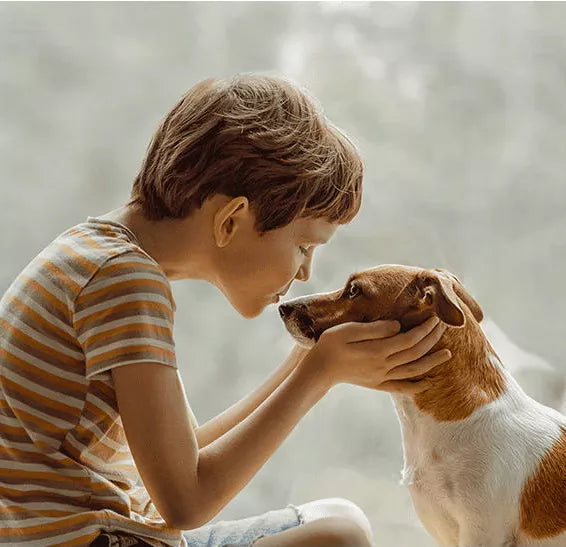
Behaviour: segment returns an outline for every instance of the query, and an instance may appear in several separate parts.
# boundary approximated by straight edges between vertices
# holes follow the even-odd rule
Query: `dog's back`
[[[552,366],[540,356],[526,350],[515,343],[509,337],[494,320],[486,316],[479,325],[497,354],[524,391],[535,400],[547,406],[564,412],[563,406],[566,401],[566,378],[560,368]]]

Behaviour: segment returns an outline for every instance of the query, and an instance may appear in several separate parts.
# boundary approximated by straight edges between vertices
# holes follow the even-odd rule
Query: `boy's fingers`
[[[414,395],[422,392],[432,387],[432,381],[429,379],[423,379],[418,381],[400,380],[391,380],[384,382],[378,386],[378,389],[392,393],[396,393],[410,395]]]
[[[356,322],[348,323],[345,332],[346,338],[348,343],[352,343],[384,338],[396,335],[400,329],[400,324],[398,321],[384,320],[379,320],[365,323]]]
[[[389,342],[390,352],[394,353],[402,351],[412,347],[418,343],[431,332],[440,321],[437,316],[432,316],[423,323],[404,333],[399,334]]]
[[[426,355],[436,344],[439,341],[446,329],[446,325],[440,322],[428,335],[415,345],[412,347],[403,351],[388,356],[387,362],[390,367],[401,365],[415,361]]]
[[[412,378],[425,374],[432,369],[441,364],[447,361],[451,358],[451,352],[445,348],[434,353],[421,358],[414,362],[407,364],[397,366],[390,370],[385,376],[389,380],[396,380]]]

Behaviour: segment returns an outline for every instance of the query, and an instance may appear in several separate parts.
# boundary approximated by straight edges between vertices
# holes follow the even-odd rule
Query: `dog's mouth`
[[[303,305],[297,305],[281,304],[279,307],[279,312],[284,323],[288,331],[299,344],[306,346],[311,346],[318,341],[321,334],[316,327],[314,319],[308,313]]]
[[[314,320],[308,316],[299,318],[298,327],[305,337],[312,339],[316,342],[321,334],[316,333]]]

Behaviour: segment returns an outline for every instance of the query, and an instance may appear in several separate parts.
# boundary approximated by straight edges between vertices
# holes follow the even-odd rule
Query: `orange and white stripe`
[[[115,223],[91,218],[61,234],[28,265],[7,290],[0,303],[0,544],[15,546],[88,546],[102,530],[114,530],[133,534],[156,546],[187,546],[181,531],[167,527],[152,503],[135,467],[120,420],[110,372],[113,367],[136,362],[155,362],[177,367],[172,331],[175,307],[169,283],[159,265],[141,249],[130,231]]]

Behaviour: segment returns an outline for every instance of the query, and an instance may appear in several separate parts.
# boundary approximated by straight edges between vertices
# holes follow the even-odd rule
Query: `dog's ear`
[[[482,321],[484,316],[482,309],[478,303],[464,287],[458,278],[453,274],[447,270],[441,269],[434,269],[435,272],[438,272],[442,275],[447,276],[453,280],[452,284],[455,292],[457,295],[470,310],[478,323]]]
[[[449,325],[455,327],[463,327],[465,323],[465,315],[462,309],[457,295],[454,289],[451,279],[441,274],[430,272],[418,277],[416,282],[417,290],[417,296],[421,309],[430,309],[438,316],[440,320]]]

